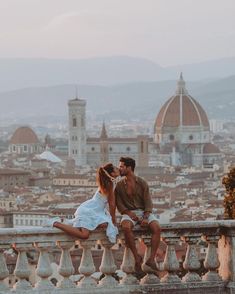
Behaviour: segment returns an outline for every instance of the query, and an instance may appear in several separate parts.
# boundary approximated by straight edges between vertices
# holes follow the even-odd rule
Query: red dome
[[[199,103],[192,97],[188,94],[185,88],[185,84],[183,80],[182,75],[178,83],[178,89],[177,87],[176,95],[171,97],[163,106],[159,112],[156,119],[155,124],[155,128],[169,127],[190,126],[201,126],[209,129],[209,122],[207,116],[205,112]]]
[[[30,128],[25,126],[26,127],[19,127],[14,133],[11,138],[10,143],[11,144],[16,144],[14,145],[21,144],[35,144],[39,143],[38,137],[37,136],[34,131]]]
[[[218,147],[211,143],[208,143],[204,145],[203,152],[205,154],[209,154],[220,153],[220,151]]]

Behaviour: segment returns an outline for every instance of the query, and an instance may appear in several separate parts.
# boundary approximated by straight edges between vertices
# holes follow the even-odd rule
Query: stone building
[[[86,106],[86,101],[81,99],[76,98],[68,101],[69,123],[69,157],[75,160],[76,165],[81,166],[82,166],[86,165],[87,161],[86,150],[86,118],[85,114]]]
[[[36,134],[30,127],[26,126],[22,126],[22,127],[17,128],[15,132],[13,134],[10,140],[9,146],[9,150],[11,153],[28,155],[26,154],[40,153],[42,150],[42,146]]]
[[[26,171],[22,170],[15,169],[11,169],[3,168],[4,169],[0,169],[0,189],[2,189],[6,191],[10,191],[14,189],[15,186],[22,187],[28,186],[29,182],[30,173]]]
[[[69,153],[71,157],[75,159],[77,165],[81,165],[86,162],[89,165],[96,166],[104,163],[110,161],[116,164],[118,163],[120,156],[130,156],[134,158],[138,167],[145,167],[151,165],[156,165],[160,162],[165,165],[170,165],[179,166],[183,165],[200,167],[205,166],[210,166],[220,161],[221,157],[220,151],[211,141],[209,122],[206,113],[199,103],[191,96],[187,92],[183,78],[182,73],[177,83],[177,88],[175,94],[169,99],[165,103],[160,110],[155,121],[153,138],[146,135],[141,135],[129,138],[123,137],[109,137],[106,130],[104,122],[99,137],[86,137],[85,120],[85,101],[77,98],[69,101]]]
[[[157,158],[165,163],[173,165],[204,166],[212,165],[221,159],[220,151],[211,141],[209,121],[206,113],[199,103],[191,96],[189,94],[185,86],[185,82],[181,74],[177,84],[175,95],[168,99],[162,107],[157,115],[154,127],[154,143],[157,150]]]

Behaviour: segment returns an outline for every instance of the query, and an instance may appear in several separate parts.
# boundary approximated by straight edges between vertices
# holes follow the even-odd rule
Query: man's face
[[[125,162],[121,162],[120,160],[119,165],[119,169],[121,177],[122,176],[126,176],[127,174],[127,168],[124,163]]]

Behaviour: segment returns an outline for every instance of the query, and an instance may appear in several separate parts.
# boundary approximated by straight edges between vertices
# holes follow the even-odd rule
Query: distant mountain
[[[182,65],[171,67],[162,67],[156,63],[150,60],[142,58],[136,58],[125,56],[116,56],[112,57],[83,59],[0,59],[0,92],[8,91],[25,88],[38,87],[44,87],[69,84],[101,85],[106,86],[142,82],[149,82],[169,80],[174,80],[178,78],[181,71],[183,71],[186,80],[211,81],[218,78],[224,78],[228,76],[235,75],[235,57],[210,61],[199,63]]]
[[[5,91],[31,87],[52,86],[60,84],[73,84],[108,85],[126,83],[140,81],[151,81],[168,79],[170,77],[175,79],[175,74],[161,67],[155,63],[149,60],[141,58],[136,58],[121,56],[122,57],[116,56],[117,57],[95,58],[78,60],[62,59],[0,59],[0,92]]]
[[[114,118],[118,119],[127,118],[154,119],[159,111],[161,106],[170,96],[174,94],[176,87],[176,80],[167,80],[169,81],[147,82],[141,82],[129,83],[111,86],[85,85],[80,85],[79,90],[80,96],[87,100],[87,116],[98,116],[102,118]],[[0,114],[1,118],[24,118],[26,122],[36,118],[53,117],[67,116],[67,103],[69,99],[75,98],[75,86],[70,84],[47,87],[28,88],[0,93]],[[209,118],[233,118],[235,111],[235,75],[224,79],[218,79],[214,81],[206,81],[186,82],[186,86],[190,94],[204,107],[208,114]]]
[[[229,57],[231,58],[226,58],[214,60],[211,60],[203,62],[190,64],[186,64],[175,66],[165,68],[171,71],[171,72],[175,72],[175,73],[183,71],[185,77],[189,80],[194,80],[211,79],[227,77],[233,75],[235,75],[235,57]]]

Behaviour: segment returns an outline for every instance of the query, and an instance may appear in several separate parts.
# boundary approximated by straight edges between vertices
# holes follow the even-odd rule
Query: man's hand
[[[144,212],[144,214],[140,224],[141,227],[147,227],[148,225],[148,218],[150,214],[149,212]]]
[[[134,212],[130,211],[126,211],[128,212],[125,212],[131,219],[135,221],[139,221],[139,219]]]
[[[143,218],[141,221],[140,226],[143,227],[147,227],[148,225],[148,219]]]
[[[116,218],[112,218],[113,225],[116,226],[117,226],[117,223]]]

